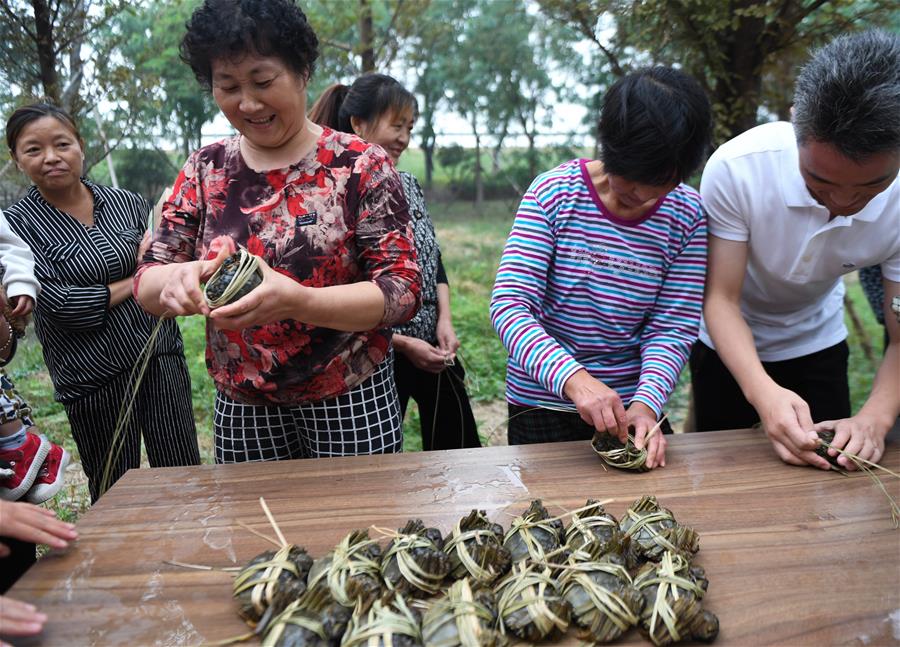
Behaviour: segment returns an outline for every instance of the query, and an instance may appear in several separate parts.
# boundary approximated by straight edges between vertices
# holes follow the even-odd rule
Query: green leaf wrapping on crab
[[[381,564],[381,574],[388,588],[409,596],[420,597],[436,594],[441,589],[443,582],[450,570],[450,559],[442,549],[444,543],[440,531],[434,528],[425,528],[421,520],[415,519],[408,522],[390,542],[382,557]]]
[[[610,552],[623,553],[627,547],[628,541],[620,529],[618,520],[611,514],[606,512],[602,504],[595,500],[589,498],[583,508],[572,512],[570,524],[565,528],[565,542],[569,549],[577,550],[589,544],[600,544],[603,553]]]
[[[818,443],[815,449],[815,453],[823,458],[831,464],[834,468],[841,470],[845,469],[839,464],[837,460],[840,454],[833,456],[829,455],[828,452],[829,447]],[[817,432],[819,438],[823,441],[830,444],[832,443],[835,435],[835,432],[831,430],[821,430]]]
[[[421,620],[419,612],[408,606],[403,596],[395,592],[388,592],[382,599],[378,599],[365,611],[354,614],[349,623],[341,643],[341,647],[418,647],[424,645],[420,624]]]
[[[506,643],[505,637],[493,629],[497,619],[496,600],[493,592],[488,588],[477,584],[473,587],[467,578],[456,581],[442,597],[431,603],[424,615],[422,623],[423,641],[429,647],[500,647]]]
[[[620,528],[629,543],[629,565],[636,565],[644,561],[658,562],[665,550],[672,551],[683,555],[688,559],[699,551],[699,537],[693,529],[678,524],[671,511],[660,506],[654,496],[647,495],[634,502],[620,521]]]
[[[301,596],[291,601],[281,613],[271,619],[262,629],[262,647],[338,647],[351,616],[351,609],[335,601],[326,584],[321,583],[309,589]]]
[[[307,576],[313,561],[304,548],[288,545],[276,551],[267,551],[256,556],[237,574],[233,583],[233,596],[238,600],[239,606],[238,613],[246,622],[252,626],[259,622],[265,612],[276,599],[284,599],[285,595],[292,599],[300,596],[307,589]]]
[[[262,283],[263,275],[258,263],[258,259],[244,249],[240,249],[224,260],[222,264],[210,278],[204,289],[204,295],[210,307],[219,307],[236,301]]]
[[[708,585],[708,581],[702,568],[691,564],[682,554],[665,551],[659,564],[646,563],[634,578],[634,585],[644,596],[645,604],[641,617],[642,632],[658,647],[686,640],[714,641],[718,634],[719,626],[718,617],[701,607]]]
[[[563,634],[568,628],[570,613],[569,605],[561,595],[557,582],[551,575],[550,570],[524,561],[514,562],[511,572],[500,581],[495,590],[497,597],[497,607],[501,630],[504,634],[511,633],[521,639],[530,642],[540,641],[557,631]]]
[[[570,556],[559,578],[563,596],[572,609],[572,622],[578,627],[577,636],[582,640],[594,643],[612,642],[638,623],[644,604],[644,596],[633,586],[622,555],[613,553],[599,556],[599,543],[588,544],[588,549],[575,550]]]
[[[380,570],[381,550],[377,543],[369,537],[367,530],[355,530],[344,537],[331,552],[314,562],[308,577],[308,584],[310,588],[321,582],[326,584],[335,600],[344,606],[353,607],[358,601],[365,604],[381,595],[382,588]]]
[[[598,432],[594,433],[591,445],[593,449],[606,465],[619,469],[643,472],[650,470],[646,465],[647,455],[646,449],[637,449],[630,433],[624,445],[617,437],[607,433]]]
[[[533,500],[528,510],[520,516],[513,519],[509,530],[505,534],[503,544],[509,551],[513,563],[528,559],[539,562],[544,562],[556,555],[561,545],[561,538],[563,534],[563,524],[558,518],[552,518],[542,504],[541,499]]]
[[[458,521],[452,530],[444,545],[444,550],[450,558],[450,575],[455,579],[470,577],[475,582],[483,584],[491,584],[500,576],[508,571],[511,563],[510,551],[502,545],[504,531],[500,525],[489,521],[484,511],[472,510],[469,514]]]

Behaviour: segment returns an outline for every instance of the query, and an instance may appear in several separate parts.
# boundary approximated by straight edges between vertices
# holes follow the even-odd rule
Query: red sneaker
[[[18,500],[32,487],[45,460],[50,451],[50,443],[46,438],[27,431],[25,443],[20,448],[0,451],[0,460],[8,462],[14,471],[12,476],[0,480],[0,498],[10,501]]]
[[[70,459],[70,454],[62,447],[52,443],[47,457],[44,461],[32,486],[23,499],[34,504],[40,504],[54,497],[64,485],[64,473]]]

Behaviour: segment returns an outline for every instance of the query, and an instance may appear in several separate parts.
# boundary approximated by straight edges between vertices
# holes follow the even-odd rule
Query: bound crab
[[[489,521],[484,511],[472,510],[469,514],[458,521],[444,544],[444,549],[450,560],[450,575],[455,579],[470,577],[474,582],[489,585],[510,569],[511,559],[510,551],[502,545],[504,531],[500,525]]]
[[[599,544],[600,554],[611,552],[623,553],[628,544],[628,540],[620,530],[618,520],[611,514],[607,512],[601,503],[593,499],[588,499],[583,507],[572,512],[570,524],[565,528],[565,542],[567,547],[573,551],[584,548],[592,544]]]
[[[306,579],[313,561],[304,548],[287,544],[277,551],[267,551],[253,558],[238,574],[233,583],[233,596],[238,600],[239,606],[238,614],[251,626],[255,626],[271,606],[275,606],[274,612],[280,611],[276,600],[289,600],[300,596],[306,589]]]
[[[557,554],[561,544],[561,539],[563,532],[563,523],[557,518],[552,518],[542,504],[541,499],[533,500],[528,510],[520,516],[513,519],[509,530],[505,534],[503,544],[509,551],[513,563],[528,559],[538,562],[543,562]]]
[[[461,579],[454,583],[441,598],[430,604],[424,615],[422,623],[422,633],[425,644],[431,647],[500,647],[506,642],[503,636],[494,629],[497,618],[496,601],[494,593],[488,588],[477,584],[473,587],[468,579]]]
[[[323,583],[311,588],[288,604],[281,613],[261,627],[263,647],[337,647],[351,617],[351,610],[334,600],[327,586]]]
[[[408,522],[391,541],[381,559],[381,573],[385,583],[389,589],[408,595],[420,597],[437,593],[450,570],[450,560],[442,548],[444,543],[440,531],[434,528],[425,528],[422,520],[416,519]]]
[[[578,627],[577,635],[582,641],[606,643],[614,641],[638,623],[645,603],[643,595],[633,586],[622,556],[614,553],[601,555],[601,544],[594,543],[571,554],[559,578],[563,597],[572,608],[572,621]]]
[[[367,530],[355,530],[344,537],[332,551],[322,558],[315,561],[309,572],[308,583],[310,589],[321,582],[329,587],[331,594],[338,603],[351,608],[359,601],[366,603],[379,596],[382,588],[379,565],[381,554],[380,548],[374,540],[370,539]]]
[[[556,581],[552,576],[549,568],[520,560],[514,564],[511,570],[496,587],[501,632],[513,634],[524,641],[538,642],[556,632],[564,633],[568,628],[570,613],[569,605],[561,595]]]
[[[209,305],[213,308],[232,303],[247,294],[261,283],[263,279],[263,275],[259,265],[259,259],[244,249],[240,249],[224,260],[222,264],[208,280],[204,290],[204,295]]]
[[[382,599],[376,600],[366,611],[356,614],[351,618],[341,643],[341,647],[419,647],[424,645],[420,625],[420,613],[409,607],[403,597],[395,592],[390,592]]]
[[[643,561],[659,561],[664,551],[671,551],[689,558],[699,551],[699,537],[693,529],[678,524],[671,511],[660,506],[655,496],[646,495],[633,503],[620,522],[620,528],[630,543],[628,552],[630,564],[637,564]]]
[[[691,564],[683,555],[669,551],[665,551],[659,564],[645,564],[634,578],[634,586],[644,595],[645,603],[641,618],[643,631],[657,647],[685,640],[698,640],[711,643],[717,637],[719,628],[718,618],[712,613],[704,609],[701,602],[708,588],[708,581],[702,568]]]

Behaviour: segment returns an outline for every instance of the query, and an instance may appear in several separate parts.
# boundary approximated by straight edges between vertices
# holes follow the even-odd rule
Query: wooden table
[[[582,506],[587,497],[616,499],[606,508],[619,517],[635,498],[650,492],[702,536],[697,562],[705,567],[711,583],[705,605],[720,617],[721,631],[717,644],[894,644],[900,641],[900,532],[892,528],[887,500],[863,474],[850,476],[782,465],[759,432],[733,431],[671,437],[667,467],[643,474],[604,470],[586,442],[274,463],[129,471],[79,522],[80,540],[65,553],[46,556],[20,580],[9,595],[35,603],[51,617],[36,645],[192,645],[217,641],[247,631],[235,613],[228,572],[191,570],[166,564],[166,560],[214,566],[242,565],[270,545],[241,526],[239,521],[272,536],[257,499],[263,494],[288,541],[303,545],[318,558],[352,529],[373,525],[395,529],[414,516],[446,532],[457,519],[476,506],[505,526],[535,498],[542,498],[551,511]],[[897,472],[900,467],[900,446],[890,442],[884,464]],[[629,634],[624,644],[649,644],[636,631]],[[884,480],[891,493],[900,500],[899,482]]]

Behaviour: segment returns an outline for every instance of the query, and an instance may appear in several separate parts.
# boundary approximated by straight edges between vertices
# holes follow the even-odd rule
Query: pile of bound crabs
[[[364,530],[351,531],[327,554],[314,561],[304,549],[285,542],[279,551],[268,551],[254,558],[235,578],[233,591],[242,617],[267,646],[428,647],[487,647],[555,640],[572,628],[579,639],[590,644],[611,642],[636,627],[657,646],[688,640],[713,641],[718,633],[718,619],[701,604],[709,584],[702,568],[691,563],[699,548],[698,533],[683,525],[651,495],[635,500],[619,521],[595,499],[561,517],[552,517],[539,500],[534,500],[524,513],[513,519],[508,530],[489,520],[484,511],[474,510],[457,522],[447,536],[415,519],[393,534],[384,548]]]

